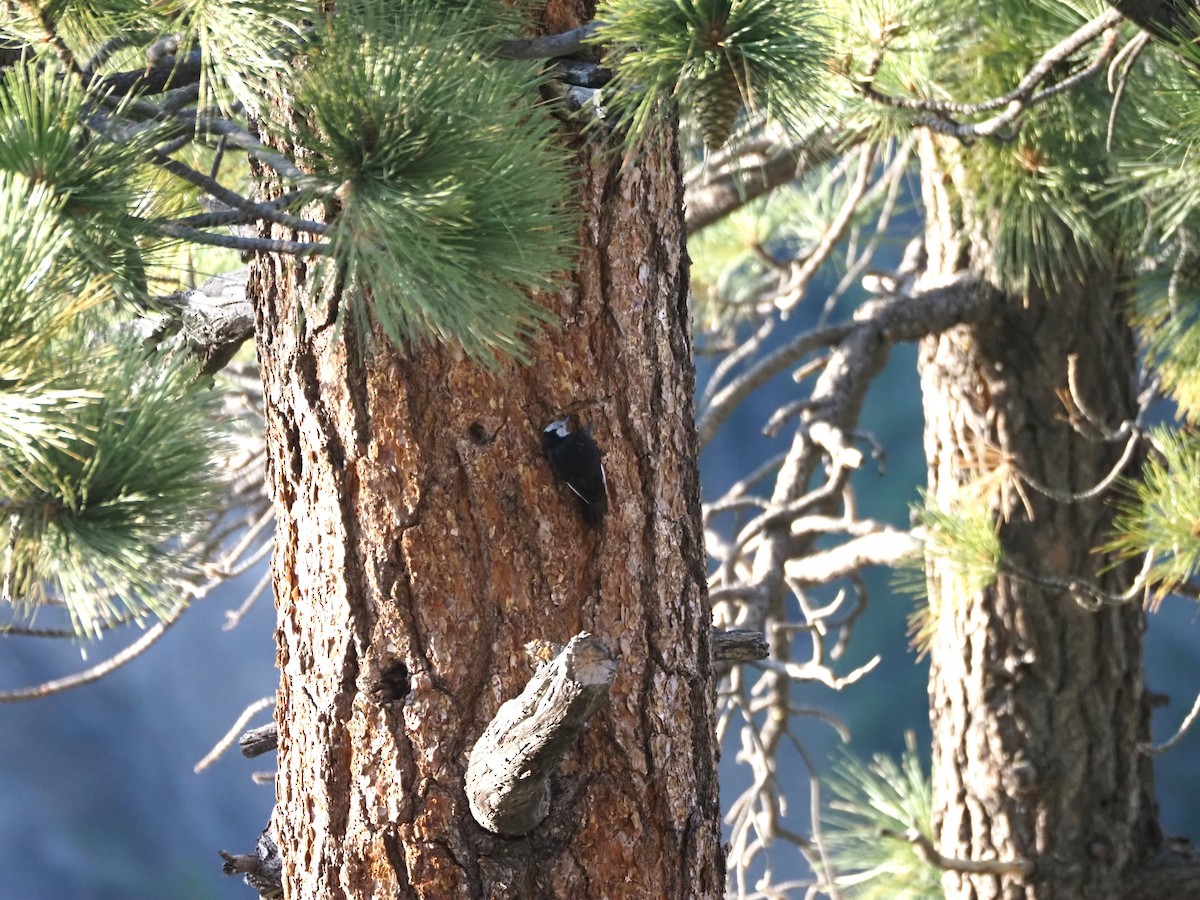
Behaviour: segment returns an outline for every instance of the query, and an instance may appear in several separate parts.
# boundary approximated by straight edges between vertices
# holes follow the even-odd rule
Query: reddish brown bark
[[[713,730],[713,685],[698,496],[680,173],[673,139],[622,175],[615,159],[579,151],[578,198],[583,214],[576,273],[560,293],[544,298],[563,325],[537,342],[529,367],[506,363],[487,375],[451,348],[366,345],[351,323],[300,315],[308,274],[295,262],[262,261],[254,285],[267,417],[269,466],[278,519],[274,576],[278,608],[280,765],[275,822],[289,898],[396,897],[716,897],[723,889]],[[554,780],[550,817],[526,838],[502,840],[471,820],[463,787],[468,752],[502,701],[516,695],[532,674],[522,645],[535,638],[563,643],[583,629],[605,641],[620,658],[610,706],[600,710]],[[600,531],[584,528],[574,496],[554,480],[538,448],[542,426],[569,410],[592,424],[605,455],[611,509]]]

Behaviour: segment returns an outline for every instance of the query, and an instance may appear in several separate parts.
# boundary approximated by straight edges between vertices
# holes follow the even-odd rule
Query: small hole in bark
[[[410,691],[410,676],[406,664],[401,660],[397,660],[395,663],[381,670],[375,686],[375,692],[381,702],[393,702],[403,699]]]
[[[484,425],[480,422],[476,421],[471,424],[468,430],[469,437],[476,445],[487,445],[492,443],[495,438],[494,434],[490,434]]]

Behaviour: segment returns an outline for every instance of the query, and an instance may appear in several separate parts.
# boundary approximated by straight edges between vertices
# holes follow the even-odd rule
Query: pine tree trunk
[[[544,298],[563,324],[536,344],[529,367],[506,363],[489,375],[442,346],[391,348],[377,338],[369,347],[350,321],[300,314],[310,280],[301,263],[261,260],[256,271],[258,349],[265,387],[269,472],[278,518],[273,576],[277,601],[279,768],[275,822],[288,898],[638,898],[717,897],[723,886],[713,727],[713,680],[696,462],[681,176],[673,137],[622,175],[618,159],[579,149],[577,195],[583,214],[576,274],[561,293]],[[548,818],[525,838],[499,838],[473,822],[463,790],[469,751],[501,703],[517,695],[533,673],[523,645],[538,638],[562,644],[584,629],[606,643],[619,659],[610,697],[558,769]],[[552,477],[538,444],[543,426],[569,411],[593,424],[606,467],[611,509],[600,530],[585,527],[575,498]]]
[[[1134,346],[1124,319],[1121,272],[1114,264],[1006,299],[981,321],[925,340],[920,357],[930,497],[944,507],[965,490],[983,490],[995,515],[1004,558],[1012,566],[987,590],[964,596],[944,565],[932,564],[929,581],[934,630],[930,691],[935,792],[935,842],[942,855],[963,860],[1026,861],[1030,873],[969,874],[947,871],[942,878],[947,897],[1032,899],[1124,898],[1123,882],[1158,846],[1150,760],[1142,748],[1149,738],[1141,643],[1145,620],[1139,601],[1090,608],[1087,594],[1049,587],[1013,573],[1022,571],[1054,579],[1085,579],[1119,592],[1132,581],[1128,565],[1105,571],[1113,560],[1096,550],[1110,533],[1112,494],[1069,502],[1040,493],[1031,481],[1063,494],[1086,491],[1111,472],[1124,444],[1097,439],[1068,404],[1068,361],[1073,358],[1076,396],[1088,413],[1113,429],[1134,414]],[[981,253],[987,238],[987,210],[972,210],[951,163],[952,151],[926,139],[923,154],[930,269],[950,273]]]

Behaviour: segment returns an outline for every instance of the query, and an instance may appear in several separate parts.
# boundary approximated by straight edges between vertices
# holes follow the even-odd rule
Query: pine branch
[[[38,25],[42,31],[44,41],[53,48],[60,62],[67,71],[82,78],[85,74],[57,29],[56,23],[51,19],[44,6],[32,0],[19,0],[19,5]]]
[[[972,275],[960,275],[943,284],[918,289],[911,294],[885,295],[859,309],[852,322],[808,331],[761,360],[731,383],[714,394],[711,401],[701,412],[697,426],[701,447],[707,444],[727,417],[747,395],[815,350],[839,344],[847,349],[866,338],[883,339],[888,343],[912,341],[968,321],[979,315],[996,296],[993,290]]]
[[[838,212],[826,227],[816,244],[807,254],[789,266],[785,289],[777,293],[774,305],[783,312],[790,310],[803,298],[812,279],[841,240],[867,191],[876,156],[875,144],[863,144],[858,149],[859,154],[858,171]]]
[[[1005,95],[974,103],[960,103],[922,98],[895,97],[878,91],[871,82],[852,82],[855,89],[873,101],[892,108],[927,113],[915,123],[937,132],[965,141],[980,137],[1000,136],[1028,109],[1072,88],[1103,70],[1116,51],[1118,35],[1115,29],[1125,19],[1118,11],[1110,9],[1090,21],[1043,54],[1014,88]],[[1105,37],[1096,56],[1088,66],[1055,84],[1039,90],[1042,83],[1076,52],[1101,35]],[[960,122],[954,117],[978,114],[993,109],[1003,109],[1000,113],[983,121],[971,123]]]
[[[272,694],[261,698],[248,705],[236,719],[224,735],[202,759],[195,764],[193,771],[197,774],[209,768],[214,763],[236,742],[240,743],[239,734],[248,722],[257,714],[267,709],[273,708],[276,702],[276,695]]]
[[[191,228],[203,228],[226,227],[251,224],[264,220],[285,224],[275,218],[279,212],[304,197],[306,193],[299,191],[291,191],[276,200],[265,203],[258,203],[246,199],[242,205],[231,207],[224,203],[212,203],[209,212],[201,213],[174,219],[164,219],[159,221]],[[328,228],[327,224],[312,222],[305,220],[298,220],[306,225],[295,229],[312,233],[323,234]],[[317,226],[318,231],[306,226]],[[296,227],[291,224],[285,227]]]
[[[721,219],[754,200],[791,181],[801,181],[809,174],[865,140],[867,135],[866,129],[850,129],[840,123],[836,125],[820,125],[800,139],[770,150],[765,159],[754,158],[740,165],[730,165],[712,172],[706,167],[704,176],[688,185],[685,201],[687,229],[689,236]],[[738,151],[736,142],[731,149]]]
[[[99,80],[98,93],[123,98],[135,93],[141,97],[159,94],[182,87],[199,83],[203,74],[202,53],[197,49],[180,58],[171,57],[154,66],[107,75]]]
[[[601,22],[592,21],[574,29],[554,35],[546,35],[525,39],[515,39],[500,42],[496,48],[496,54],[499,58],[519,60],[532,60],[575,55],[588,48],[588,42],[595,38],[603,26]]]
[[[232,249],[248,253],[274,253],[305,257],[324,255],[328,252],[329,245],[324,243],[305,242],[216,234],[169,223],[149,223],[150,230],[155,234],[188,242]]]
[[[313,184],[312,177],[303,172],[287,157],[265,146],[252,134],[241,125],[215,115],[200,114],[193,110],[182,110],[174,117],[185,127],[190,128],[197,133],[215,135],[223,139],[228,147],[241,150],[294,184],[308,186]],[[337,188],[331,186],[324,190],[314,185],[314,193],[318,195],[331,192]]]
[[[328,231],[328,225],[300,218],[281,211],[280,207],[284,204],[279,201],[272,203],[256,203],[225,187],[216,180],[164,155],[156,150],[149,155],[149,162],[188,183],[200,188],[223,204],[241,211],[248,216],[249,221],[269,221],[294,230],[321,235]],[[177,221],[173,223],[158,221],[155,225],[172,224],[187,228],[197,226]],[[290,196],[294,199],[297,194],[293,192]]]
[[[60,693],[99,680],[139,656],[160,639],[179,619],[194,597],[177,603],[173,610],[161,617],[159,622],[150,628],[133,644],[96,665],[76,674],[48,681],[28,688],[4,691],[0,691],[0,704],[40,699]]]
[[[920,551],[920,543],[911,532],[885,528],[880,531],[860,536],[832,548],[817,551],[785,562],[784,570],[788,578],[801,585],[827,584],[871,566],[895,567]]]

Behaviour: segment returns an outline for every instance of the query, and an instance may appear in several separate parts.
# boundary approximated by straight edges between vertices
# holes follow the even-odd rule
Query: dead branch
[[[254,758],[277,749],[278,743],[278,728],[275,722],[271,722],[257,728],[247,731],[238,738],[239,749],[245,758]]]
[[[914,826],[902,833],[887,829],[881,829],[881,836],[906,841],[912,844],[918,855],[927,863],[941,869],[968,874],[985,874],[1000,875],[1015,874],[1025,876],[1032,874],[1034,866],[1031,861],[1020,858],[1009,860],[966,860],[944,856],[935,848],[930,840]]]
[[[49,681],[27,688],[0,692],[0,704],[39,699],[99,680],[137,657],[161,638],[171,626],[175,624],[198,594],[179,602],[133,644],[98,664],[78,673]]]
[[[789,559],[784,566],[787,577],[803,585],[824,584],[870,566],[880,565],[894,566],[920,552],[920,543],[910,532],[891,529],[884,529],[878,532],[858,537],[832,548]]]
[[[501,42],[496,46],[496,55],[501,58],[526,60],[543,59],[573,55],[587,49],[588,41],[594,37],[602,27],[603,23],[594,20],[583,25],[565,32],[524,39],[514,39]]]
[[[769,654],[768,646],[765,637],[759,632],[743,629],[718,630],[713,631],[713,659],[719,662],[745,662],[765,659]]]
[[[236,736],[251,718],[267,708],[272,708],[275,703],[275,696],[272,695],[258,699],[245,708],[225,734],[214,746],[194,767],[194,772],[199,773],[208,768],[228,750],[237,739],[240,744],[242,742]]]
[[[881,93],[868,81],[853,81],[854,88],[874,101],[890,107],[924,113],[917,123],[931,130],[963,140],[1000,135],[1012,126],[1025,110],[1074,87],[1082,81],[1103,71],[1116,52],[1117,36],[1116,28],[1124,19],[1120,12],[1111,8],[1084,25],[1044,53],[1010,92],[1002,96],[970,104],[924,98],[895,97]],[[1081,70],[1047,87],[1041,87],[1071,56],[1103,34],[1104,40],[1094,60]],[[978,122],[960,122],[955,117],[976,115],[994,109],[1001,109],[996,115]]]
[[[222,850],[218,851],[224,862],[222,870],[225,875],[243,875],[246,884],[255,889],[264,900],[273,900],[283,897],[282,878],[282,860],[276,843],[268,828],[263,830],[258,839],[255,853],[234,855]]]
[[[821,125],[795,143],[778,144],[764,150],[753,143],[731,144],[730,152],[745,154],[730,164],[718,168],[710,161],[704,173],[689,178],[686,196],[687,230],[690,235],[720,220],[753,200],[790,181],[803,179],[808,174],[866,139],[866,129],[852,130],[840,123],[836,125]]]
[[[618,665],[608,647],[584,631],[574,637],[559,654],[541,666],[519,696],[503,704],[471,751],[466,780],[466,791],[472,815],[481,826],[499,835],[520,836],[528,833],[544,820],[550,809],[549,778],[554,767],[574,743],[587,720],[606,699]]]

